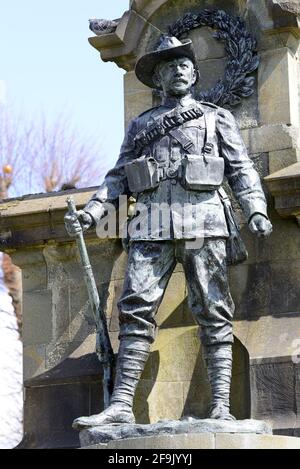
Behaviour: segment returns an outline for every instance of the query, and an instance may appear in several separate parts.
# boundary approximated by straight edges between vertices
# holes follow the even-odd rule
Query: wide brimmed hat
[[[192,41],[189,39],[181,41],[175,37],[165,36],[162,39],[160,44],[156,50],[146,54],[138,60],[135,68],[135,72],[138,79],[144,84],[152,88],[158,88],[153,81],[153,76],[156,66],[162,61],[174,58],[187,57],[196,65],[196,59],[193,47]]]

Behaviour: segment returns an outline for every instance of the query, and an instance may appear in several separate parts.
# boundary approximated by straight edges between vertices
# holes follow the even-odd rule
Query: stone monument
[[[137,59],[154,50],[161,34],[173,26],[172,36],[176,35],[176,28],[186,27],[186,37],[180,35],[179,40],[192,39],[202,83],[207,83],[205,90],[196,87],[196,93],[207,93],[213,89],[215,97],[232,75],[227,73],[228,56],[237,54],[234,43],[227,47],[212,36],[212,24],[197,25],[197,16],[207,8],[221,10],[235,19],[238,15],[245,20],[247,28],[256,38],[260,65],[256,73],[256,62],[246,62],[254,67],[236,98],[241,104],[232,109],[251,159],[261,178],[265,178],[264,188],[274,232],[268,240],[255,240],[247,231],[247,224],[241,212],[236,208],[249,256],[245,263],[230,267],[229,279],[236,310],[233,322],[234,343],[231,400],[231,412],[238,420],[257,419],[271,423],[274,435],[299,436],[299,296],[298,221],[300,211],[298,197],[299,167],[298,159],[299,149],[299,11],[289,3],[270,0],[232,1],[134,0],[113,31],[90,38],[91,44],[100,51],[102,59],[113,61],[125,70],[125,118],[126,126],[135,117],[160,103],[160,97],[137,80],[134,70]],[[79,445],[78,433],[71,429],[72,421],[80,415],[100,414],[103,409],[101,398],[101,368],[94,354],[95,336],[74,242],[66,235],[63,222],[66,193],[7,201],[1,204],[1,249],[12,254],[14,263],[22,268],[23,280],[25,418],[25,447],[75,447]],[[154,424],[160,420],[177,420],[190,415],[202,419],[208,415],[210,398],[208,380],[202,359],[203,351],[198,340],[198,327],[194,322],[187,304],[187,286],[182,266],[177,264],[156,317],[159,331],[137,389],[134,405],[138,438],[126,444],[136,448],[147,445],[143,437],[147,435],[148,447],[156,447],[147,424]],[[120,297],[127,258],[118,239],[100,240],[93,231],[86,238],[103,306],[106,311],[113,348],[117,353],[119,331],[117,301]],[[199,444],[199,436],[188,438],[190,447],[226,447],[278,447],[297,446],[298,440],[288,440],[270,435],[268,426],[254,430],[265,435],[254,435],[246,420],[244,432],[232,439],[226,434],[221,435],[217,419],[208,434]],[[174,434],[166,422],[155,425],[165,426],[161,444],[165,447],[180,447],[182,435]],[[77,207],[82,208],[96,190],[72,191]],[[112,440],[107,429],[105,446],[117,448],[123,443]],[[182,428],[196,423],[190,419],[181,421]],[[83,446],[92,441],[82,436]],[[190,14],[196,17],[189,22]]]

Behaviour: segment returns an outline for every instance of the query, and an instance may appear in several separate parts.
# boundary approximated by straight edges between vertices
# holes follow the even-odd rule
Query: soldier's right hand
[[[80,210],[75,212],[75,214],[73,214],[67,213],[64,218],[64,219],[66,230],[70,236],[76,236],[81,230],[86,231],[93,225],[93,220],[90,214],[84,211],[84,210]]]

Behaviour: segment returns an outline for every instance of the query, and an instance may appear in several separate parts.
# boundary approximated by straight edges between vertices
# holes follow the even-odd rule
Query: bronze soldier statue
[[[164,231],[160,225],[146,230],[132,230],[129,247],[128,261],[123,291],[118,304],[120,316],[120,343],[114,389],[110,406],[99,415],[78,418],[73,425],[78,429],[114,423],[135,423],[132,410],[134,394],[150,352],[156,329],[155,316],[176,263],[181,262],[186,275],[190,308],[196,321],[200,325],[203,354],[211,387],[212,401],[209,417],[213,419],[233,420],[230,410],[230,389],[232,369],[232,324],[234,305],[229,290],[227,272],[228,256],[227,251],[230,227],[221,185],[226,178],[246,217],[251,231],[257,235],[266,237],[272,233],[272,226],[268,218],[266,201],[259,177],[248,155],[235,120],[229,111],[211,104],[194,100],[192,93],[193,87],[199,78],[193,46],[190,40],[180,41],[173,37],[164,36],[158,48],[140,58],[136,66],[136,75],[141,82],[154,89],[159,89],[163,96],[162,104],[133,119],[128,128],[118,161],[113,169],[109,171],[102,185],[83,210],[78,212],[75,218],[67,215],[65,219],[68,232],[74,235],[80,223],[84,230],[97,225],[106,213],[105,203],[110,203],[117,207],[120,195],[134,196],[150,210],[151,206],[164,203],[170,207],[170,229]],[[188,204],[196,210],[190,210],[184,218],[182,208]],[[190,242],[196,239],[203,239],[201,246]]]

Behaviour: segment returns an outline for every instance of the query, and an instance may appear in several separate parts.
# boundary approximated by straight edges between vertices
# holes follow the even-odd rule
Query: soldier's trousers
[[[124,284],[123,292],[118,303],[120,314],[120,337],[143,337],[151,342],[154,340],[156,328],[155,316],[162,299],[169,280],[178,261],[182,264],[185,272],[188,288],[189,307],[197,323],[201,326],[200,330],[202,344],[209,345],[233,342],[232,325],[232,320],[234,312],[234,304],[230,294],[227,275],[226,254],[226,239],[218,238],[208,238],[203,241],[203,247],[195,246],[186,240],[156,241],[134,241],[130,246],[127,269]]]

